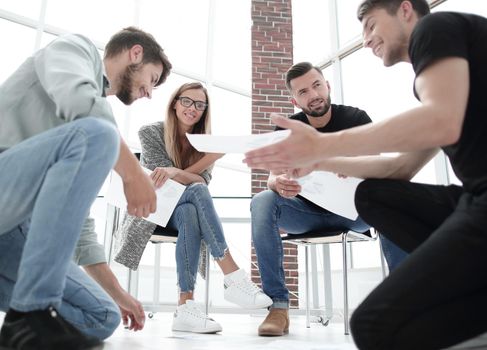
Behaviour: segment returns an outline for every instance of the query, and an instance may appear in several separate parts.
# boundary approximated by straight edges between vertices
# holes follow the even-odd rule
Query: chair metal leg
[[[306,327],[310,329],[310,306],[309,277],[309,246],[305,244],[305,274],[306,294]]]
[[[349,334],[349,318],[348,312],[349,314],[348,305],[348,273],[347,250],[347,233],[343,233],[342,237],[343,265],[343,285],[344,307],[344,323],[345,335]]]
[[[120,209],[107,203],[107,209],[105,227],[104,245],[105,249],[105,253],[107,257],[107,261],[110,266],[112,260],[113,248],[113,237],[118,229],[119,223]]]
[[[210,282],[210,250],[207,246],[206,253],[206,262],[207,260],[205,275],[206,273],[205,290],[205,312],[208,317],[209,311],[209,296],[210,290],[209,292]]]
[[[133,271],[130,269],[128,269],[128,291],[133,297],[137,299],[138,297],[138,279],[139,281],[138,275],[138,271]]]
[[[153,305],[157,305],[159,303],[160,289],[160,265],[161,247],[158,243],[155,247],[154,269],[154,279],[153,300]]]
[[[330,252],[330,248],[328,244],[322,244],[323,259],[323,263],[324,271],[323,275],[324,279],[324,295],[325,315],[328,320],[332,319],[333,313],[332,288],[331,275],[331,265]]]

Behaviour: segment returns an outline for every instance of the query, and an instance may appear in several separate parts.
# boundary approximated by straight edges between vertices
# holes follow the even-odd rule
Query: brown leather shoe
[[[281,336],[289,333],[289,313],[288,309],[278,308],[271,308],[267,316],[258,329],[258,336]]]

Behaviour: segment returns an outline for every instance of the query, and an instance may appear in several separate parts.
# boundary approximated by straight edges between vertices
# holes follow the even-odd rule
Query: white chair
[[[309,284],[310,280],[309,275],[309,247],[315,245],[321,245],[335,243],[342,243],[343,265],[343,282],[344,304],[344,324],[345,334],[349,335],[349,316],[348,293],[348,266],[347,251],[348,243],[355,242],[371,241],[376,240],[378,236],[374,229],[373,235],[370,231],[363,233],[358,233],[346,230],[320,230],[298,234],[286,234],[281,237],[283,241],[300,246],[304,246],[305,250],[305,276],[306,324],[309,329],[310,325],[310,305]],[[384,260],[381,253],[381,263],[383,276],[385,276]],[[329,322],[329,319],[322,319],[321,323],[326,326]]]

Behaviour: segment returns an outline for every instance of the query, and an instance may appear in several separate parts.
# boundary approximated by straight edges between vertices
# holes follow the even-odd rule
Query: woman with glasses
[[[168,178],[187,186],[166,227],[179,231],[176,246],[176,259],[179,294],[178,306],[173,319],[172,330],[200,333],[214,333],[223,330],[219,324],[210,318],[194,304],[194,289],[200,256],[200,248],[203,241],[224,273],[225,299],[245,308],[263,308],[272,304],[272,300],[266,295],[252,282],[244,270],[240,269],[232,258],[225,240],[221,223],[213,204],[207,185],[211,179],[211,171],[213,164],[221,155],[217,154],[203,154],[194,149],[186,137],[186,133],[199,134],[210,134],[210,106],[207,90],[199,82],[182,84],[169,99],[165,122],[158,122],[141,127],[139,134],[142,147],[141,164],[153,171],[151,176],[156,187],[161,187]],[[122,246],[114,260],[136,270],[143,251],[156,225],[139,218],[126,216],[121,229]]]

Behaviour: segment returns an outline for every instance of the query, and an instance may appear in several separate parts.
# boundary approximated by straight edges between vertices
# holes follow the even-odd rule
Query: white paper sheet
[[[354,220],[359,216],[355,207],[354,200],[355,193],[357,186],[363,179],[347,177],[348,178],[340,178],[335,174],[322,171],[315,171],[304,177],[297,179],[302,187],[300,195],[320,206],[334,213],[345,217]]]
[[[151,214],[145,219],[164,227],[166,226],[179,200],[185,189],[185,186],[169,178],[162,187],[156,190],[157,200],[157,208],[155,213]],[[126,200],[123,188],[123,183],[121,177],[114,171],[112,171],[110,184],[107,193],[105,197],[107,202],[122,209],[126,210],[127,206],[127,200]],[[150,174],[153,171],[143,168],[146,173]]]
[[[202,134],[186,134],[191,144],[200,152],[213,153],[245,153],[251,150],[280,141],[290,134],[290,130],[282,130],[261,134],[256,134],[240,136],[225,136]]]

